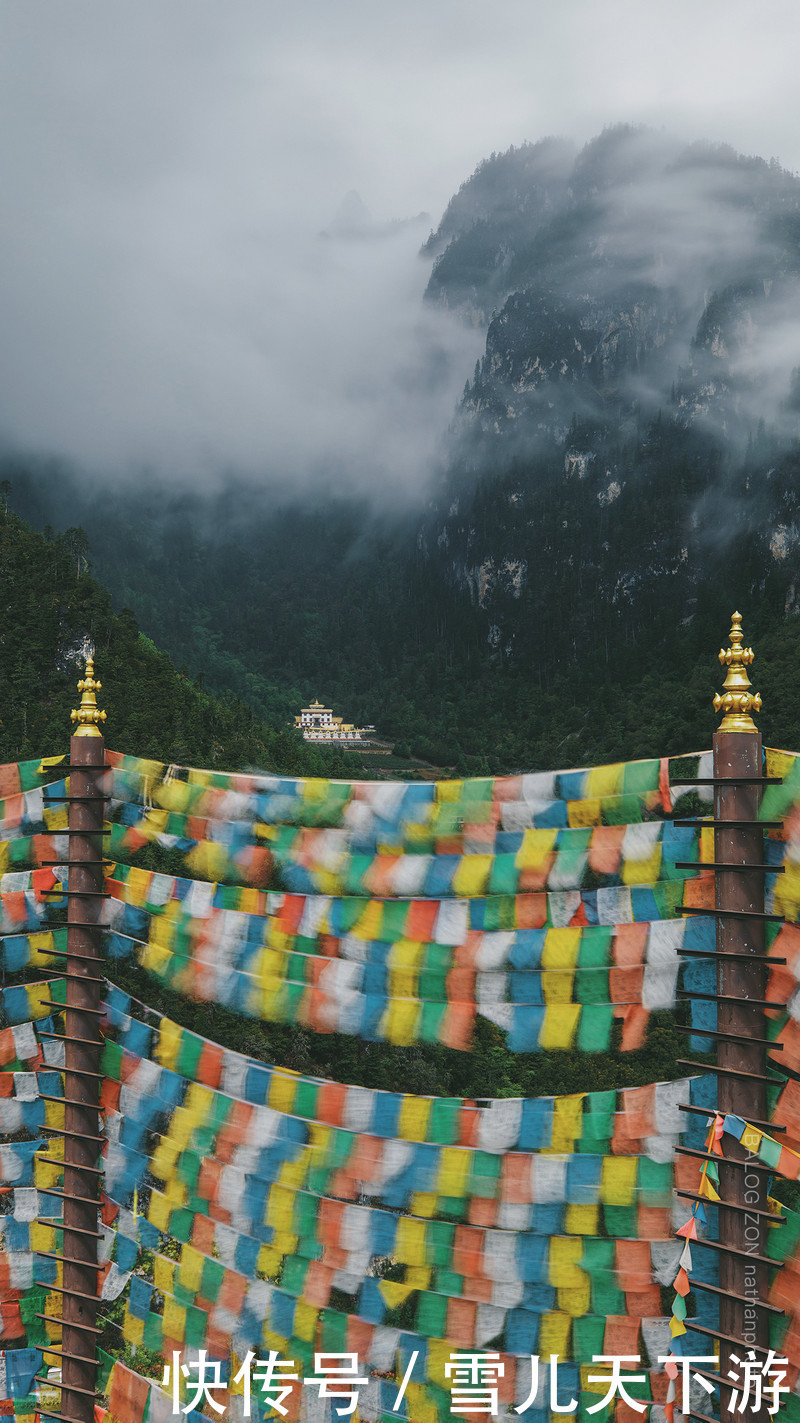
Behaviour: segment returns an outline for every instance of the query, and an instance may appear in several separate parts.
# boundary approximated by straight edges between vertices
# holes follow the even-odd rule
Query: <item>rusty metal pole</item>
[[[96,693],[102,685],[93,678],[93,658],[87,658],[85,677],[77,683],[82,694],[81,707],[71,715],[77,726],[70,745],[69,854],[64,1098],[65,1102],[63,1213],[63,1311],[61,1416],[77,1423],[93,1423],[97,1381],[99,1192],[102,1168],[99,1105],[100,1085],[102,976],[98,926],[104,892],[102,842],[104,801],[102,783],[105,749],[98,723],[105,720],[105,712],[97,710]]]
[[[718,1111],[733,1114],[765,1127],[767,1122],[766,1067],[764,868],[763,829],[757,820],[763,782],[761,737],[749,713],[761,707],[760,697],[751,693],[746,668],[753,660],[752,650],[743,646],[740,614],[733,614],[729,648],[720,652],[720,660],[728,671],[722,694],[714,698],[714,709],[726,713],[713,740],[715,832],[715,905],[719,912],[716,931],[718,1018]],[[719,1219],[720,1263],[720,1373],[724,1379],[730,1370],[743,1376],[731,1356],[743,1360],[750,1345],[762,1350],[769,1346],[768,1308],[762,1306],[769,1293],[766,1258],[768,1172],[740,1143],[723,1137],[724,1158],[719,1165]],[[721,1388],[721,1419],[733,1419],[730,1387]]]

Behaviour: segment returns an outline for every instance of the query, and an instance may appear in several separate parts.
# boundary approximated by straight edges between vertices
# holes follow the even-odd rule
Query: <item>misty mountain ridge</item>
[[[357,191],[351,189],[345,196],[329,224],[320,234],[321,238],[343,241],[359,241],[379,239],[393,236],[405,229],[427,225],[430,220],[430,213],[421,212],[412,217],[382,222],[376,219]]]
[[[767,736],[800,743],[798,651],[800,602],[800,181],[777,164],[624,126],[606,131],[579,152],[553,138],[488,158],[455,195],[421,253],[432,264],[424,301],[485,332],[484,351],[466,384],[424,507],[393,514],[380,501],[328,492],[292,500],[285,488],[229,484],[224,496],[107,489],[102,506],[65,469],[13,471],[22,511],[39,518],[87,525],[98,570],[147,631],[190,668],[280,719],[312,694],[413,743],[420,756],[470,769],[557,765],[686,750],[711,734],[705,693],[717,683],[713,656],[736,604],[766,659]],[[364,217],[355,199],[346,205],[353,222]]]
[[[555,429],[573,414],[618,419],[633,404],[646,411],[668,406],[685,422],[708,420],[742,436],[755,419],[781,416],[800,351],[800,181],[774,162],[740,156],[727,146],[684,145],[646,130],[621,127],[607,130],[575,156],[567,144],[548,139],[486,160],[456,195],[424,250],[436,257],[425,297],[488,327],[486,354],[465,405],[491,429],[496,422],[525,422],[528,431]]]

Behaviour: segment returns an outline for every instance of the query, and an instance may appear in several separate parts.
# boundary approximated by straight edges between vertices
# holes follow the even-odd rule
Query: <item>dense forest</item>
[[[8,455],[1,471],[12,483],[12,507],[42,530],[82,525],[91,544],[72,559],[75,570],[89,560],[114,600],[200,687],[247,705],[258,722],[281,726],[314,695],[435,765],[470,774],[563,766],[683,751],[708,744],[712,723],[708,699],[719,683],[715,655],[737,606],[756,651],[766,741],[800,746],[800,394],[795,316],[800,300],[800,181],[774,163],[622,126],[605,132],[578,153],[550,139],[492,156],[461,186],[424,250],[428,300],[485,329],[485,353],[468,379],[425,503],[401,512],[327,485],[300,502],[266,461],[262,485],[227,479],[224,495],[178,487],[152,475],[98,485],[61,462]],[[302,754],[288,744],[276,756]]]
[[[308,747],[294,732],[271,725],[238,698],[212,696],[141,633],[131,610],[114,611],[109,593],[88,573],[88,541],[82,529],[73,526],[62,533],[38,534],[7,507],[8,486],[0,504],[0,597],[2,601],[2,629],[0,633],[0,763],[67,751],[71,708],[76,705],[76,682],[87,648],[94,647],[103,688],[101,701],[107,712],[107,744],[136,756],[228,769],[247,766],[298,774],[348,777],[357,763],[334,749]]]

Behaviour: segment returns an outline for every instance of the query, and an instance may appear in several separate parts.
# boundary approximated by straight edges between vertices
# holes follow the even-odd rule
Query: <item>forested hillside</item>
[[[101,702],[108,714],[107,743],[133,754],[205,766],[258,767],[312,775],[352,775],[354,763],[335,751],[309,748],[294,733],[268,725],[245,704],[231,696],[219,698],[204,691],[141,634],[130,610],[114,613],[108,592],[87,572],[87,536],[75,526],[61,534],[40,535],[0,503],[0,763],[68,750],[71,708],[76,705],[76,681],[87,646],[96,648],[97,672],[103,684]]]
[[[427,299],[486,329],[485,353],[467,383],[427,504],[403,512],[325,489],[295,500],[266,470],[263,488],[228,481],[224,498],[153,483],[105,485],[101,500],[79,471],[31,460],[6,460],[14,507],[39,526],[82,523],[90,538],[90,559],[119,607],[131,607],[146,633],[209,688],[238,698],[279,726],[313,695],[404,743],[422,758],[469,773],[551,767],[685,751],[708,743],[712,723],[707,699],[718,681],[715,653],[738,606],[757,653],[765,738],[773,744],[800,745],[800,398],[800,181],[774,163],[623,127],[606,131],[578,154],[559,141],[524,146],[486,160],[455,196],[423,252]]]

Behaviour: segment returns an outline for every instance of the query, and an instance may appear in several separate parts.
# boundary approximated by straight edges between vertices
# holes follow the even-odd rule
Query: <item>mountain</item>
[[[765,736],[775,744],[800,745],[800,442],[800,181],[777,164],[707,144],[684,145],[665,135],[621,126],[604,132],[579,152],[552,138],[491,157],[461,186],[422,251],[428,274],[424,299],[485,330],[485,351],[467,380],[425,508],[401,516],[327,493],[294,503],[286,490],[228,485],[224,497],[166,493],[157,482],[95,494],[74,470],[25,461],[7,462],[15,506],[39,523],[83,524],[96,566],[119,606],[132,607],[144,630],[211,688],[228,689],[275,723],[313,694],[411,744],[418,755],[471,772],[553,766],[685,750],[708,743],[713,723],[707,699],[720,680],[714,657],[737,605],[756,649]]]
[[[372,214],[357,191],[351,189],[343,199],[327,228],[320,233],[321,237],[338,241],[367,241],[394,236],[405,227],[423,226],[429,222],[429,213],[423,212],[409,218],[380,222]]]

